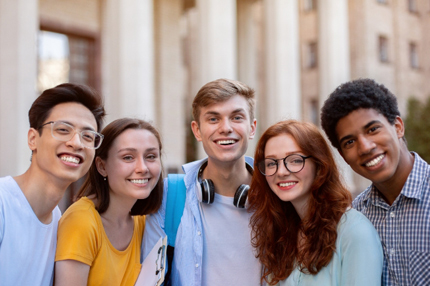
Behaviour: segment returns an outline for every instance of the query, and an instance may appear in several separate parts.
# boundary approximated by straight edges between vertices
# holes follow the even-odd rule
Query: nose
[[[148,173],[148,168],[146,164],[145,165],[145,160],[142,158],[138,158],[136,161],[135,171],[136,173],[140,173],[145,174],[147,171]]]
[[[358,152],[360,156],[368,154],[375,148],[376,144],[371,140],[365,136],[359,136],[357,140],[358,148]]]
[[[231,123],[230,121],[226,119],[227,120],[222,120],[220,124],[220,130],[219,128],[220,133],[222,133],[227,134],[232,133],[233,129],[232,128]]]
[[[278,161],[278,165],[277,174],[283,176],[285,176],[291,174],[291,172],[287,169],[283,160],[282,159]]]
[[[83,148],[83,143],[82,145],[80,134],[77,132],[75,132],[75,133],[71,139],[66,142],[67,145],[70,146],[76,150],[79,150]]]

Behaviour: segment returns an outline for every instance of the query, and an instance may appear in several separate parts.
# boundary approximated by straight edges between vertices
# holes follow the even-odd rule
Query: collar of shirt
[[[411,152],[415,158],[413,167],[404,185],[400,194],[393,203],[393,205],[397,204],[397,203],[401,197],[406,197],[412,199],[416,199],[420,200],[422,198],[424,189],[427,183],[424,179],[430,171],[429,165],[415,152]],[[390,205],[387,204],[382,196],[375,186],[372,184],[366,191],[363,201],[366,204],[371,203],[376,206],[386,209],[390,208]]]

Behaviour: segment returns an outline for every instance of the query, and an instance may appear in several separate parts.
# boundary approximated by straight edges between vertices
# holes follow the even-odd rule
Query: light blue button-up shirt
[[[184,181],[186,186],[186,198],[183,215],[177,233],[175,244],[175,251],[173,263],[171,267],[171,279],[172,285],[185,286],[197,286],[201,285],[202,277],[203,236],[203,228],[199,208],[199,202],[196,193],[198,172],[200,168],[207,159],[207,158],[183,165],[183,169],[185,173]],[[143,259],[146,257],[160,237],[165,235],[164,228],[165,213],[168,190],[168,186],[167,179],[164,180],[164,187],[163,202],[161,207],[157,213],[152,215],[147,216],[145,231],[142,243],[142,253]],[[245,162],[253,167],[253,159],[249,157],[245,157]]]

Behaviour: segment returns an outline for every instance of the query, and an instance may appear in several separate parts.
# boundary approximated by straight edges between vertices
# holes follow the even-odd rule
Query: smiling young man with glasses
[[[105,113],[101,98],[92,90],[85,86],[72,84],[64,84],[44,91],[34,102],[29,111],[30,128],[28,132],[28,146],[32,152],[30,168],[23,174],[15,177],[8,176],[0,179],[0,285],[51,285],[53,281],[54,259],[55,255],[58,221],[61,215],[57,205],[69,185],[85,175],[92,163],[96,150],[100,145],[103,138],[99,133]]]

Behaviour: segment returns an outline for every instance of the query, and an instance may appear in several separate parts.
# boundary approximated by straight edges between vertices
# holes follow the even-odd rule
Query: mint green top
[[[353,209],[349,209],[342,217],[338,227],[338,235],[336,243],[336,250],[330,263],[315,275],[301,273],[297,267],[287,279],[279,283],[280,286],[305,286],[309,285],[328,286],[380,286],[383,263],[383,254],[380,239],[374,227],[368,219],[361,213]]]

